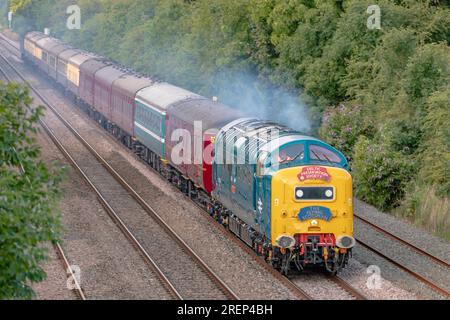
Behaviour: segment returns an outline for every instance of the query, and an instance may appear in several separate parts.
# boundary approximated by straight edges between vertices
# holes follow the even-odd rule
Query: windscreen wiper
[[[329,164],[333,165],[333,161],[332,163],[329,158],[325,155],[323,155],[325,158],[325,160],[318,156],[317,153],[310,149],[311,152],[316,156],[318,160],[323,161],[327,161]]]

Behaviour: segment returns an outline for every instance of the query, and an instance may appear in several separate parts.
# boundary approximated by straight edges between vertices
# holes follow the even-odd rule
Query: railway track
[[[433,255],[426,251],[407,241],[395,235],[388,231],[373,223],[361,216],[354,213],[354,217],[361,221],[365,224],[370,226],[372,228],[386,235],[402,244],[407,246],[411,249],[424,256],[441,265],[446,268],[450,269],[450,263],[447,262]]]
[[[182,265],[186,273],[192,274],[192,270],[197,269],[197,276],[200,270],[201,278],[190,281],[202,283],[206,287],[205,292],[209,290],[207,298],[216,298],[238,300],[238,296],[208,266],[181,238],[137,193],[79,134],[57,111],[53,105],[30,83],[24,77],[0,52],[0,59],[8,65],[23,82],[27,84],[30,88],[73,135],[89,152],[91,156],[83,161],[74,157],[74,152],[69,152],[45,122],[41,121],[42,126],[58,148],[89,185],[96,194],[100,202],[114,221],[155,273],[163,285],[172,296],[177,299],[187,299],[199,298],[192,291],[188,283],[182,283],[184,278],[189,278],[187,274],[180,278],[175,275],[166,276],[167,270],[176,265]],[[163,239],[154,239],[156,244],[163,240],[175,242],[177,247],[171,247],[172,255],[165,259],[161,253],[156,262],[147,251],[150,244],[142,244],[119,215],[118,211],[123,211],[125,206],[120,206],[117,202],[124,202],[128,195],[127,200],[133,199],[134,204],[134,214],[138,211],[137,206],[149,217],[153,219],[154,225],[159,227],[153,230]],[[110,188],[106,191],[95,186],[100,184],[104,189],[107,185],[111,186],[114,182],[116,190]],[[156,255],[159,248],[154,247],[149,249]],[[108,173],[109,177],[100,174],[102,169]],[[202,294],[202,290],[197,290],[197,294]],[[97,180],[94,175],[102,176]],[[122,197],[117,197],[118,191]],[[97,166],[93,166],[94,162],[97,162]],[[119,185],[122,190],[117,191]],[[128,206],[133,206],[128,201]],[[3,68],[2,72],[6,74]]]
[[[330,280],[343,289],[353,297],[357,300],[367,300],[368,298],[357,289],[355,288],[345,280],[344,279],[337,275],[338,276],[330,277]]]
[[[450,300],[450,292],[446,290],[439,285],[429,280],[412,269],[407,267],[378,250],[363,241],[359,239],[356,239],[356,242],[360,245],[379,256],[388,261],[409,274],[421,282],[425,284],[444,297]]]
[[[72,279],[74,287],[72,290],[77,297],[81,300],[87,300],[85,294],[78,281],[74,271],[71,266],[64,252],[62,247],[58,243],[53,245],[53,247],[62,263],[64,270],[69,276],[70,279]]]
[[[250,254],[254,256],[255,260],[269,272],[285,284],[289,288],[299,296],[308,299],[312,299],[309,295],[288,279],[277,272],[263,261],[257,254],[238,239],[227,232],[226,230],[216,223],[214,219],[204,210],[205,216],[215,222],[212,224],[225,235],[229,240],[234,242]],[[446,298],[450,298],[450,293],[428,279],[377,250],[359,239],[356,241],[362,246],[390,262],[399,268],[408,273],[415,278],[428,286]],[[445,267],[450,269],[450,264],[403,239],[395,235],[375,224],[360,216],[355,214],[355,218],[360,220],[374,229],[388,236],[402,244],[412,249],[420,254]],[[329,279],[338,285],[356,299],[361,300],[366,299],[366,297],[353,287],[341,277],[337,276]],[[12,47],[17,50],[17,47],[8,39],[9,41],[5,40],[6,37],[0,33],[0,37],[8,43]],[[204,209],[195,202],[192,202],[201,208]],[[138,157],[135,157],[141,161]]]
[[[12,47],[18,52],[20,53],[20,46],[15,42],[7,37],[2,33],[0,33],[0,37]]]

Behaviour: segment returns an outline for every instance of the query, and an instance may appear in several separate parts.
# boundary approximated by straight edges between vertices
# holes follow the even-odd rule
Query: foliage
[[[425,118],[423,127],[424,131],[424,142],[421,147],[420,158],[422,165],[419,174],[419,179],[426,184],[434,185],[436,189],[436,194],[445,197],[450,197],[450,127],[449,123],[450,115],[450,85],[445,90],[437,92],[428,98],[427,103],[427,114]]]
[[[40,150],[32,136],[37,133],[36,123],[42,114],[42,108],[30,109],[31,100],[26,89],[17,85],[5,85],[0,83],[0,299],[28,299],[33,297],[33,292],[29,283],[42,281],[46,275],[39,265],[47,256],[43,243],[57,240],[59,225],[59,219],[52,211],[59,192],[58,186],[62,176],[59,171],[51,172],[42,162],[38,161]]]
[[[382,209],[386,209],[394,207],[398,205],[404,197],[407,185],[412,176],[414,166],[397,152],[387,149],[382,145],[373,140],[370,140],[363,136],[361,136],[355,146],[353,169],[354,182],[356,186],[356,196]]]
[[[369,121],[361,123],[360,119],[363,118],[364,109],[359,106],[349,106],[341,105],[338,107],[334,107],[330,108],[324,112],[323,121],[320,131],[321,136],[327,141],[336,147],[349,157],[352,155],[352,151],[357,141],[360,136],[372,137],[375,133],[374,124],[368,119]]]

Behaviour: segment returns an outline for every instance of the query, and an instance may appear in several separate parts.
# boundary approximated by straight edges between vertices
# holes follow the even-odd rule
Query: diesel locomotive
[[[38,32],[30,32],[25,35],[21,47],[23,60],[51,79],[59,88],[75,99],[78,105],[98,123],[189,197],[201,205],[217,220],[276,268],[285,274],[310,267],[320,267],[334,274],[346,265],[354,245],[353,228],[352,178],[348,170],[348,163],[343,154],[324,142],[273,122],[256,119],[220,103],[165,82],[161,82],[126,69],[103,57],[74,48],[56,39]]]

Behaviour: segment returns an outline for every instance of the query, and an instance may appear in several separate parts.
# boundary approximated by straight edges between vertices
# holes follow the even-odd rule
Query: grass
[[[394,210],[394,214],[408,219],[410,221],[416,225],[420,226],[445,239],[450,242],[450,202],[449,198],[442,198],[437,196],[435,188],[431,186],[423,186],[421,187],[416,187],[415,191],[408,196],[400,207]]]

